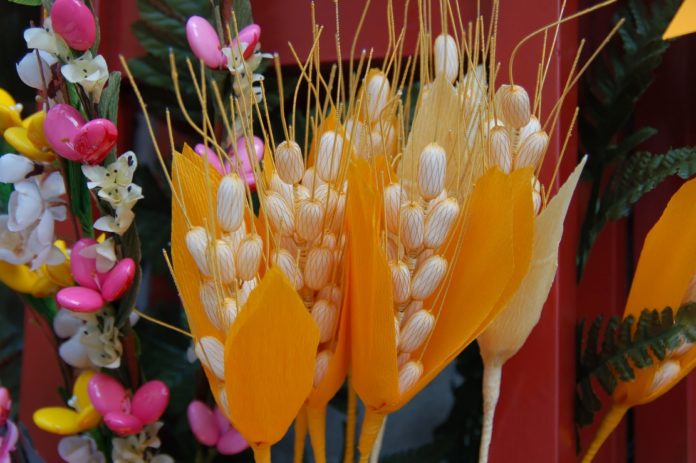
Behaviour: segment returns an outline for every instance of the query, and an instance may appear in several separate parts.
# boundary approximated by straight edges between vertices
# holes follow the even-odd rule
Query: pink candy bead
[[[205,19],[199,16],[193,16],[188,19],[186,26],[186,34],[189,45],[195,56],[200,59],[208,66],[212,68],[220,68],[226,65],[227,60],[225,56],[221,51],[220,41],[217,33],[211,24]]]
[[[245,60],[249,58],[254,52],[256,46],[260,40],[261,32],[260,26],[256,24],[250,24],[239,31],[239,34],[233,40],[230,46],[233,51],[237,50],[238,44],[243,44],[246,46],[242,55]]]
[[[74,149],[80,156],[80,160],[88,164],[100,164],[104,160],[116,143],[118,134],[117,128],[110,120],[101,118],[91,120],[78,129],[72,139]]]
[[[128,289],[132,283],[136,272],[136,263],[130,258],[124,258],[117,263],[106,275],[101,284],[101,293],[104,299],[110,302],[119,299]]]
[[[81,0],[56,0],[53,5],[50,12],[53,30],[62,37],[69,46],[75,50],[84,51],[88,50],[95,43],[96,37],[96,26],[94,16],[88,7]]]
[[[125,436],[135,434],[141,431],[144,425],[140,419],[130,414],[119,412],[112,412],[104,415],[104,422],[112,431],[121,436]]]
[[[241,163],[239,174],[247,183],[251,187],[255,187],[256,184],[253,171],[247,151],[247,143],[245,137],[240,137],[237,141],[236,149]],[[253,145],[255,152],[256,159],[259,161],[263,158],[265,146],[262,140],[257,137],[253,137]],[[230,153],[233,162],[237,162],[233,150]],[[230,170],[236,170],[233,166]]]
[[[145,383],[138,389],[131,400],[131,413],[146,425],[156,422],[163,414],[168,404],[170,395],[168,387],[162,382],[158,380],[154,380]]]
[[[95,312],[101,309],[105,302],[100,293],[92,289],[85,287],[75,287],[62,288],[56,295],[56,301],[60,306],[73,311],[87,313]]]
[[[98,373],[91,378],[88,384],[88,394],[91,402],[97,411],[103,415],[114,412],[130,413],[130,406],[127,400],[125,388],[114,378],[106,374]]]
[[[96,264],[96,259],[82,256],[80,253],[84,248],[98,244],[95,240],[88,238],[84,238],[74,244],[71,253],[70,260],[71,270],[74,280],[80,285],[95,290],[99,290],[96,279],[97,275]]]
[[[192,401],[187,408],[187,415],[190,428],[197,440],[202,444],[211,447],[216,446],[220,436],[220,430],[218,427],[213,413],[207,405],[200,401]]]
[[[106,119],[96,119],[86,122],[78,110],[66,104],[58,104],[49,110],[44,121],[44,132],[49,143],[56,153],[69,160],[84,162],[91,164],[100,164],[115,145],[118,133],[114,124]]]
[[[225,162],[225,166],[223,167],[220,162],[219,158],[213,150],[206,146],[202,144],[198,144],[194,146],[194,151],[202,157],[207,157],[208,161],[212,167],[214,167],[220,174],[225,175],[229,170],[229,166],[227,162]]]

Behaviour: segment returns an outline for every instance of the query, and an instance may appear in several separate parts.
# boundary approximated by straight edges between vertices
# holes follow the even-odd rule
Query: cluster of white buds
[[[392,96],[390,83],[387,77],[381,71],[371,70],[366,77],[360,103],[364,106],[360,117],[353,117],[348,119],[345,124],[345,133],[353,148],[356,155],[364,159],[369,159],[380,154],[389,154],[394,151],[396,140],[396,131],[393,120],[390,101]]]
[[[336,283],[339,279],[345,239],[342,232],[347,196],[347,184],[343,179],[350,146],[338,130],[327,130],[316,141],[316,160],[313,167],[306,168],[303,154],[299,145],[291,140],[285,140],[276,147],[274,155],[275,171],[271,177],[265,197],[265,212],[272,230],[277,239],[277,246],[271,256],[272,264],[277,265],[295,287],[311,314],[320,331],[320,344],[315,367],[314,385],[318,385],[323,379],[333,352],[331,342],[336,336],[342,301],[342,290]]]
[[[537,172],[549,144],[549,136],[543,129],[538,119],[531,114],[530,100],[527,92],[521,85],[502,85],[496,93],[495,99],[499,120],[492,120],[489,124],[487,156],[488,166],[498,166],[505,173],[527,167],[531,167]],[[533,197],[535,213],[539,212],[541,205],[541,187],[535,176],[533,180]]]
[[[239,311],[246,302],[249,295],[258,282],[257,277],[263,256],[263,240],[255,231],[248,231],[245,216],[247,205],[245,184],[236,172],[223,176],[218,188],[216,200],[216,220],[220,233],[198,226],[190,229],[186,237],[186,246],[203,277],[199,290],[200,301],[209,321],[219,332],[219,336],[206,336],[196,342],[195,351],[198,358],[219,380],[224,380],[224,340],[234,322]]]
[[[385,209],[387,254],[392,277],[392,285],[395,308],[400,391],[404,392],[416,383],[424,369],[418,360],[411,360],[411,355],[423,346],[435,326],[435,317],[427,303],[441,285],[447,274],[448,262],[442,255],[446,240],[450,235],[459,214],[460,207],[457,198],[448,196],[444,187],[447,161],[445,149],[435,143],[431,143],[420,152],[416,181],[410,199],[401,183],[392,183],[384,188],[384,205]]]

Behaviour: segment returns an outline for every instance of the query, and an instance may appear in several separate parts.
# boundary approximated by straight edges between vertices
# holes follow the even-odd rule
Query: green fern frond
[[[633,315],[622,319],[616,316],[610,318],[602,332],[603,316],[595,318],[585,333],[585,321],[578,322],[576,359],[577,365],[576,394],[575,404],[576,412],[576,425],[580,427],[591,425],[595,414],[603,407],[595,383],[608,395],[612,395],[620,382],[627,382],[635,379],[635,370],[652,366],[657,360],[662,361],[668,358],[671,352],[680,347],[683,342],[696,342],[696,302],[681,306],[674,315],[672,307],[661,310],[643,310],[637,320]]]

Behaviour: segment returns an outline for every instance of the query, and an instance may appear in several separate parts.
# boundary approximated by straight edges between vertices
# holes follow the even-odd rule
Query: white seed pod
[[[293,256],[297,256],[299,251],[298,245],[293,236],[282,236],[280,240],[280,249],[284,249],[288,252]]]
[[[548,135],[543,131],[537,131],[527,137],[521,145],[518,153],[514,161],[514,168],[519,169],[530,166],[536,169],[538,166],[545,152],[548,145],[549,139]]]
[[[318,387],[318,386],[324,378],[328,369],[332,354],[329,350],[325,350],[316,355],[315,368],[313,382],[314,387]]]
[[[323,247],[314,247],[308,252],[304,271],[304,279],[306,286],[313,290],[318,291],[328,283],[331,275],[333,264],[333,253],[329,248]]]
[[[399,374],[398,378],[399,382],[399,393],[403,394],[415,385],[422,375],[423,371],[423,364],[419,361],[407,361],[399,370]]]
[[[285,183],[292,185],[300,182],[305,171],[304,166],[304,160],[300,146],[294,141],[282,141],[276,148],[274,155],[275,166],[278,174]]]
[[[215,283],[212,280],[202,283],[199,289],[199,298],[209,321],[217,328],[221,326],[219,314],[220,299],[218,293]]]
[[[415,268],[418,269],[422,266],[425,261],[432,256],[435,255],[435,250],[430,248],[424,248],[423,250],[418,253],[418,256],[416,260],[416,264]]]
[[[304,286],[303,276],[299,269],[295,260],[288,251],[282,249],[273,253],[272,258],[272,263],[277,266],[285,275],[292,284],[294,284],[296,290],[300,290]]]
[[[308,167],[304,174],[302,181],[302,185],[306,187],[310,192],[314,190],[318,187],[326,182],[319,177],[315,172],[314,167]]]
[[[218,188],[216,214],[218,223],[223,230],[227,232],[232,232],[238,229],[243,220],[246,204],[244,184],[237,173],[231,173],[224,176],[221,181]]]
[[[422,246],[424,237],[424,215],[423,208],[416,202],[411,201],[402,206],[400,212],[400,235],[401,241],[407,252],[415,252]]]
[[[243,307],[246,303],[251,292],[257,287],[257,282],[254,278],[254,280],[245,281],[242,285],[237,292],[238,308]]]
[[[232,249],[236,252],[240,243],[247,235],[247,226],[245,222],[243,222],[238,229],[230,233],[222,233],[221,239],[225,241],[230,245]]]
[[[507,130],[502,126],[494,126],[489,133],[489,147],[487,161],[490,167],[496,166],[502,171],[507,174],[510,173],[512,166],[512,153],[510,140]]]
[[[311,308],[311,315],[319,329],[320,337],[320,344],[329,341],[332,337],[338,321],[338,311],[336,305],[324,299],[318,299]]]
[[[333,182],[337,179],[341,169],[343,158],[343,145],[344,141],[341,135],[334,131],[326,131],[321,137],[319,141],[315,168],[318,176],[326,182]]]
[[[459,73],[459,60],[457,44],[454,38],[448,34],[439,34],[434,43],[434,54],[435,76],[443,76],[451,83],[455,81]]]
[[[424,300],[432,295],[442,281],[447,271],[447,261],[442,257],[438,255],[434,255],[427,259],[423,264],[416,272],[412,281],[411,295],[413,299],[420,300]]]
[[[657,391],[672,381],[680,372],[681,367],[679,362],[674,360],[668,360],[662,362],[654,374],[650,389],[649,388],[650,393]]]
[[[399,246],[394,239],[390,237],[386,241],[386,250],[387,260],[389,261],[398,259],[400,254],[399,251]]]
[[[204,336],[196,344],[195,342],[194,350],[201,363],[211,371],[219,380],[224,380],[224,346],[217,338],[210,336]]]
[[[263,242],[261,238],[257,233],[247,235],[242,241],[239,246],[236,255],[237,277],[245,281],[253,279],[257,275],[261,262],[263,251]]]
[[[311,242],[321,234],[324,222],[324,205],[317,198],[302,201],[298,206],[297,211],[296,227],[297,235],[303,240],[307,242]]]
[[[408,321],[414,314],[423,309],[423,301],[419,300],[412,300],[406,307],[403,312],[402,326],[403,325],[408,322]]]
[[[535,216],[539,213],[542,203],[541,188],[541,184],[535,176],[532,176],[532,197]]]
[[[410,360],[410,354],[406,353],[399,353],[397,357],[397,367],[400,369],[404,364]]]
[[[323,184],[318,186],[314,192],[314,199],[320,203],[321,203],[324,208],[324,213],[325,217],[332,217],[334,214],[337,206],[338,200],[338,194],[335,189],[328,184]]]
[[[334,285],[327,285],[320,290],[317,295],[317,299],[324,299],[331,302],[337,306],[340,306],[342,301],[342,291],[338,286]]]
[[[392,183],[384,188],[384,203],[387,229],[393,233],[397,233],[398,231],[400,209],[407,201],[407,197],[400,183]]]
[[[292,235],[295,226],[294,221],[294,215],[289,208],[285,199],[278,193],[274,191],[270,191],[266,197],[265,204],[265,211],[272,228],[283,235]]]
[[[344,127],[346,137],[350,142],[354,153],[359,157],[363,159],[370,159],[372,155],[372,148],[370,144],[370,133],[368,128],[361,122],[352,118],[350,118],[345,122]]]
[[[519,129],[525,126],[529,122],[531,114],[529,95],[525,89],[518,85],[503,85],[497,90],[496,99],[499,104],[500,113],[505,125],[515,129]]]
[[[229,404],[226,389],[223,382],[218,391],[218,405],[223,414],[227,419],[231,421],[229,415]]]
[[[337,239],[335,234],[331,232],[327,232],[322,235],[321,245],[326,247],[332,250],[335,250],[337,245]]]
[[[542,130],[539,120],[535,116],[531,116],[529,122],[523,127],[520,130],[518,138],[520,144],[524,142],[530,135],[538,131]]]
[[[410,296],[411,275],[408,267],[404,262],[399,260],[400,261],[389,261],[389,267],[391,272],[393,297],[394,303],[401,304],[407,302]]]
[[[208,257],[206,252],[208,244],[208,238],[207,231],[202,227],[192,227],[187,233],[185,238],[187,249],[194,260],[200,272],[207,276],[210,276],[210,266],[208,261]]]
[[[427,215],[425,223],[424,245],[429,248],[436,249],[441,246],[449,235],[453,225],[456,221],[459,214],[459,206],[457,200],[453,198],[449,198],[438,203]]]
[[[368,80],[366,83],[366,97],[367,115],[370,122],[373,123],[379,119],[388,102],[390,93],[390,83],[386,76],[381,72],[371,72],[368,76]]]
[[[290,211],[294,210],[294,195],[293,186],[283,181],[278,174],[274,172],[271,177],[270,185],[270,190],[279,193],[285,201],[287,206]]]
[[[233,282],[236,277],[236,269],[234,255],[234,251],[229,243],[221,239],[213,242],[209,243],[208,255],[215,259],[215,267],[211,267],[211,271],[215,277],[219,277],[222,282],[227,284]]]
[[[342,228],[344,222],[345,216],[346,204],[347,198],[347,194],[341,193],[337,195],[337,200],[335,210],[330,218],[330,229],[335,233],[339,233]]]
[[[443,191],[445,179],[446,167],[446,154],[443,148],[435,143],[430,143],[424,148],[419,157],[418,174],[418,185],[421,196],[426,200],[430,200],[436,197]]]
[[[237,304],[235,300],[231,298],[225,298],[221,307],[219,315],[220,324],[219,329],[224,332],[227,333],[232,326],[238,314],[238,308]]]
[[[294,200],[296,204],[301,202],[310,198],[311,194],[309,189],[303,185],[295,185],[294,192]]]
[[[435,317],[429,311],[421,310],[411,316],[401,330],[399,339],[398,350],[401,352],[411,353],[417,350],[427,338],[434,327]]]

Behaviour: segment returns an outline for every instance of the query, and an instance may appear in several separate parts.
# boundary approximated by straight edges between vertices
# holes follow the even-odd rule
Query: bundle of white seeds
[[[216,232],[197,226],[190,229],[186,237],[187,248],[204,278],[199,290],[199,298],[208,319],[221,336],[206,336],[196,342],[195,351],[198,358],[219,380],[224,381],[224,340],[239,312],[243,307],[252,289],[256,286],[258,274],[263,255],[263,242],[260,236],[254,232],[248,232],[244,217],[247,209],[246,187],[237,173],[231,173],[223,176],[216,193],[216,223],[220,230],[219,238]]]
[[[274,158],[276,170],[272,176],[265,202],[265,211],[273,232],[279,237],[277,249],[273,251],[271,259],[283,272],[293,284],[308,308],[320,331],[320,346],[315,367],[314,385],[318,385],[324,377],[332,352],[331,340],[335,338],[341,306],[341,289],[335,284],[342,255],[343,241],[341,234],[346,202],[346,184],[340,179],[345,171],[344,160],[347,144],[338,130],[328,130],[321,135],[316,144],[316,161],[314,167],[306,168],[301,148],[296,142],[289,140],[281,142],[275,149]]]

